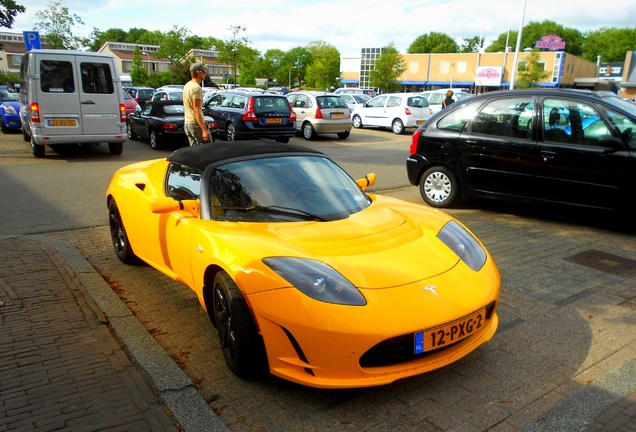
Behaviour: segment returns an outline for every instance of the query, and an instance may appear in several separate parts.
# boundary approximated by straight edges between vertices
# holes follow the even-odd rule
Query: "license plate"
[[[475,313],[462,319],[446,325],[420,332],[415,333],[414,342],[415,354],[419,354],[443,347],[458,341],[471,335],[485,326],[486,316],[485,308]]]
[[[76,126],[76,120],[72,119],[68,120],[48,120],[47,123],[48,126]]]
[[[344,118],[344,113],[332,113],[331,116],[333,118]]]
[[[418,125],[420,125],[424,123],[426,121],[422,120],[417,120],[416,123]]]
[[[267,118],[266,121],[267,124],[281,124],[282,122],[282,118]]]

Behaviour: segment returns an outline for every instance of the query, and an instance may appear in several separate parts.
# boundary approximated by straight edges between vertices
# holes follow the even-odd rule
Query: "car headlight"
[[[17,113],[14,107],[10,106],[5,106],[4,109],[6,114],[15,114]]]
[[[263,258],[264,263],[299,290],[306,295],[316,300],[328,303],[356,306],[366,305],[366,300],[357,288],[335,270],[323,262],[299,258],[280,257]]]
[[[470,232],[469,232],[461,225],[455,221],[450,221],[441,229],[437,236],[443,243],[447,246],[465,263],[474,271],[479,271],[486,261],[486,251]]]

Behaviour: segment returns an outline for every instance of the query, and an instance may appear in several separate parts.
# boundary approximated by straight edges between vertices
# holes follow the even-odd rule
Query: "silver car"
[[[305,139],[310,140],[314,138],[318,134],[328,134],[333,133],[337,134],[339,138],[345,139],[349,136],[352,125],[351,126],[350,109],[346,102],[338,95],[332,93],[317,91],[295,91],[286,95],[295,114],[297,119],[297,130],[302,132]]]

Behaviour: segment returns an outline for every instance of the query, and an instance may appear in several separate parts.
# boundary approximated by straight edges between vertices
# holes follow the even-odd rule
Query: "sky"
[[[390,0],[244,0],[237,1],[153,0],[60,0],[62,5],[81,18],[84,24],[73,29],[76,35],[88,37],[94,28],[104,31],[114,27],[127,31],[132,28],[166,31],[176,26],[188,28],[192,35],[228,40],[233,36],[230,27],[239,26],[246,28],[238,36],[248,38],[251,47],[264,53],[269,49],[277,48],[284,51],[316,41],[323,41],[336,47],[343,57],[358,56],[361,48],[386,46],[392,42],[401,53],[406,53],[409,46],[417,37],[434,31],[448,34],[460,44],[464,38],[483,36],[486,45],[508,30],[518,30],[521,22],[550,20],[569,28],[574,28],[584,32],[608,27],[631,28],[636,27],[636,0],[623,0],[606,4],[596,0],[405,0],[394,2]],[[17,0],[27,11],[17,15],[12,29],[0,30],[20,32],[33,30],[38,19],[36,13],[51,4],[52,0]],[[516,41],[510,41],[510,46],[515,47]]]

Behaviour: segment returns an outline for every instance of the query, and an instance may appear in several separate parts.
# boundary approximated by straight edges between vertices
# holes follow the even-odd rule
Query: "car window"
[[[400,106],[402,102],[402,98],[400,97],[394,96],[390,96],[388,100],[387,107],[398,107]]]
[[[165,105],[163,108],[164,113],[168,114],[166,115],[184,114],[184,106],[179,104],[177,105]]]
[[[631,119],[623,115],[612,110],[608,110],[608,114],[611,122],[619,131],[624,141],[626,142],[630,149],[636,149],[636,136],[634,136],[634,130],[636,130],[636,123]]]
[[[87,62],[82,62],[80,66],[82,89],[84,93],[95,94],[114,94],[114,88],[110,65],[105,63]]]
[[[275,96],[264,96],[254,97],[254,110],[255,114],[268,113],[290,114],[291,110],[288,100],[284,97],[280,96]]]
[[[321,109],[342,108],[348,108],[347,103],[339,96],[321,96],[316,98],[317,104]]]
[[[147,104],[143,111],[142,110],[142,114],[147,116],[151,115],[151,112],[154,106],[153,104]]]
[[[17,93],[12,93],[6,90],[0,90],[0,97],[2,101],[18,101],[19,99],[19,94]]]
[[[412,96],[414,97],[409,97],[407,100],[407,106],[411,107],[420,108],[426,107],[429,106],[428,101],[424,98],[420,96]]]
[[[73,78],[73,65],[67,61],[43,60],[40,63],[40,83],[41,91],[55,93],[75,93],[75,86]]]
[[[225,95],[220,101],[220,107],[232,107],[232,100],[234,96],[230,94],[231,95]]]
[[[429,100],[429,104],[434,104],[434,105],[438,104],[442,104],[442,102],[444,98],[442,94],[440,93],[431,93]]]
[[[183,164],[177,163],[171,163],[167,173],[166,185],[167,191],[166,195],[178,200],[191,199],[198,199],[200,194],[201,171]]]
[[[242,109],[245,108],[247,99],[245,96],[238,95],[234,95],[232,99],[232,105],[231,103],[232,108]]]
[[[473,133],[515,138],[527,139],[531,138],[532,125],[523,114],[526,113],[525,107],[533,103],[532,97],[515,97],[513,98],[507,98],[495,99],[487,103],[473,119],[471,126]],[[532,110],[529,115],[532,119]]]
[[[441,129],[457,131],[463,131],[468,123],[475,115],[479,104],[473,103],[452,111],[441,119],[437,124],[437,128]]]
[[[591,105],[574,100],[549,98],[544,100],[543,106],[544,128],[544,140],[572,144],[598,145],[598,140],[602,137],[612,136],[611,132],[600,115]]]
[[[372,98],[370,97],[371,96],[359,94],[361,95],[353,95],[349,97],[351,97],[358,103],[362,104],[370,100]]]
[[[387,96],[379,96],[369,101],[367,104],[368,107],[384,107],[387,100]]]
[[[296,108],[308,108],[312,106],[310,99],[305,95],[299,94],[296,98],[293,106]]]

